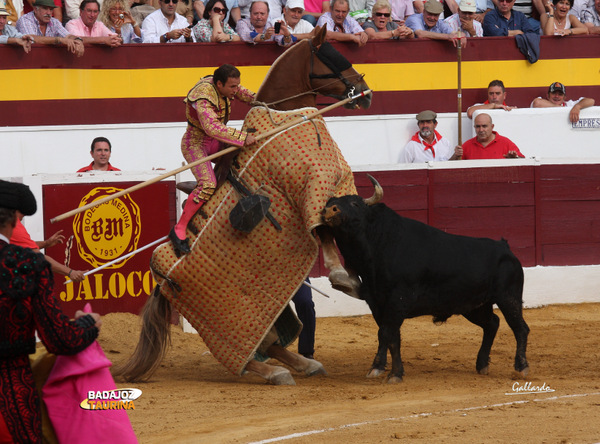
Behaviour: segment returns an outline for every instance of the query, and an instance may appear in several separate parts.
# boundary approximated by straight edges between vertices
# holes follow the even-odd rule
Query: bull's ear
[[[314,31],[314,36],[312,40],[313,46],[317,48],[317,50],[326,39],[327,31],[327,27],[326,25],[322,27],[317,26]]]
[[[368,174],[367,175],[374,187],[375,188],[374,193],[370,198],[366,199],[364,199],[365,204],[369,206],[373,205],[379,202],[383,197],[383,189],[375,178]]]

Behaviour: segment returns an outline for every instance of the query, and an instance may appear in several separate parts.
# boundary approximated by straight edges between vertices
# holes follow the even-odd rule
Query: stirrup
[[[185,254],[187,254],[191,252],[188,242],[187,238],[183,239],[179,239],[174,230],[173,227],[169,233],[169,238],[173,246],[175,253],[178,258]]]

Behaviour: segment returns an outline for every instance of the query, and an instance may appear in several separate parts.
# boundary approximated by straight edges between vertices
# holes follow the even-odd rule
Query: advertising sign
[[[165,236],[176,221],[174,181],[162,181],[120,197],[53,224],[48,221],[57,216],[128,188],[140,182],[116,182],[61,184],[43,185],[45,239],[60,229],[67,240],[64,244],[52,248],[47,254],[74,270],[90,271],[103,266]],[[55,293],[67,315],[71,316],[87,302],[91,303],[94,311],[103,314],[114,312],[127,312],[138,314],[154,286],[149,264],[154,246],[108,266],[87,276],[82,282],[66,283],[70,278],[55,274]]]

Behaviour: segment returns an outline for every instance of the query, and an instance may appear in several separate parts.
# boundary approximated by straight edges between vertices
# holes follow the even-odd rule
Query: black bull
[[[481,374],[488,374],[490,351],[499,326],[499,317],[493,313],[493,305],[497,304],[514,334],[517,344],[514,368],[523,378],[527,373],[526,347],[529,329],[522,315],[523,270],[519,261],[510,250],[506,241],[452,235],[417,221],[400,216],[384,204],[376,203],[384,193],[377,182],[369,176],[376,188],[375,195],[367,201],[358,196],[346,196],[329,200],[322,214],[324,223],[330,227],[349,272],[355,272],[361,278],[360,297],[368,303],[378,327],[379,346],[369,376],[377,376],[385,371],[388,348],[392,359],[392,369],[387,378],[388,382],[400,382],[404,373],[400,349],[400,327],[405,319],[425,315],[432,315],[435,322],[443,322],[453,315],[459,314],[483,329],[483,341],[476,360],[476,369]]]

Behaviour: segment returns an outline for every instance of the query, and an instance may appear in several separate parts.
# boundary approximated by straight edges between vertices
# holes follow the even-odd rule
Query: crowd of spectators
[[[326,26],[329,40],[349,41],[363,47],[369,40],[426,38],[452,41],[455,46],[459,37],[465,45],[467,37],[533,35],[553,35],[600,34],[600,0],[459,0],[335,0],[76,0],[23,0],[23,8],[15,7],[19,3],[12,0],[0,0],[0,44],[18,44],[28,53],[33,43],[65,46],[67,50],[79,56],[84,54],[84,44],[97,44],[117,47],[124,43],[232,42],[241,40],[254,44],[268,41],[284,47],[311,36],[315,26]]]

